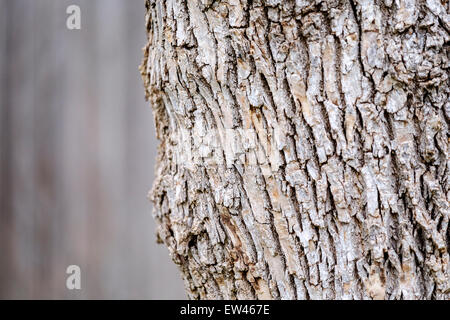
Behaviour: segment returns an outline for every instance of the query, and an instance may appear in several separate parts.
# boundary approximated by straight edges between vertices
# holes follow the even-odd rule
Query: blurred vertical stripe
[[[138,69],[145,41],[144,24],[144,0],[0,0],[0,61],[1,83],[0,94],[1,112],[0,116],[1,134],[0,162],[1,170],[0,193],[0,298],[40,299],[105,298],[184,298],[181,279],[165,248],[156,245],[150,204],[145,197],[152,184],[156,145],[151,109],[144,100],[144,92]],[[78,292],[65,289],[66,267],[71,264],[80,265],[82,272],[82,290]],[[71,4],[80,5],[82,13],[82,31],[66,30],[66,7]]]

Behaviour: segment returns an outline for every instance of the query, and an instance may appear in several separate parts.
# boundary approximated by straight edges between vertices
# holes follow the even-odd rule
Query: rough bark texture
[[[330,0],[326,1],[236,0],[221,1],[207,0],[147,1],[147,28],[149,40],[141,70],[154,112],[158,137],[160,141],[156,180],[152,192],[159,237],[168,247],[174,261],[180,266],[190,298],[262,299],[269,298],[298,299],[450,299],[449,260],[449,181],[448,130],[450,111],[448,70],[449,66],[448,51],[450,21],[448,0]]]

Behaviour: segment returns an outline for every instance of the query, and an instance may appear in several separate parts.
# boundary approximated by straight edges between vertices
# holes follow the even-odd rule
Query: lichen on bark
[[[450,112],[449,91],[449,2],[434,0],[252,0],[147,0],[146,13],[148,41],[141,70],[148,98],[153,109],[159,144],[155,183],[151,192],[159,239],[166,244],[175,263],[179,265],[190,299],[450,299],[449,256],[449,180],[448,128]]]

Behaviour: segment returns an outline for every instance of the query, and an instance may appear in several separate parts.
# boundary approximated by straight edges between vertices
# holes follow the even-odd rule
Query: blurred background
[[[144,22],[145,0],[0,0],[0,131],[0,298],[7,299],[181,299],[185,298],[182,280],[165,247],[155,243],[155,228],[147,195],[153,180],[154,161],[157,144],[154,136],[153,117],[149,104],[144,100],[144,91],[138,68],[146,40]],[[81,267],[81,290],[67,290],[66,285],[66,267],[73,264]],[[81,30],[68,30],[66,8],[73,4],[81,7]]]

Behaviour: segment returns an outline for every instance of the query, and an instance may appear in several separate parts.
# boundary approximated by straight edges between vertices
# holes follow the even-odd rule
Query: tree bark
[[[141,69],[148,97],[154,111],[159,146],[156,179],[151,194],[160,240],[166,244],[174,261],[180,266],[189,299],[450,299],[449,260],[449,179],[448,129],[450,112],[448,66],[450,17],[448,0],[296,0],[227,0],[148,0],[146,14],[148,41]]]

